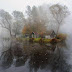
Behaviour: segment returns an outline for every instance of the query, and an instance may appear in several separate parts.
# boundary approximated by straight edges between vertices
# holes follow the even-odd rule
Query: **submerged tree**
[[[69,14],[68,10],[66,6],[58,5],[60,4],[54,4],[56,5],[52,5],[50,8],[50,10],[52,14],[54,19],[58,25],[57,31],[57,35],[58,34],[60,26],[64,21],[64,20],[67,16]]]

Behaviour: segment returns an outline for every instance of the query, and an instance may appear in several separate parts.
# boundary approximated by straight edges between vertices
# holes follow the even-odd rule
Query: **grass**
[[[43,38],[42,40],[46,43],[50,42],[51,40],[52,39],[47,39]],[[34,42],[37,42],[38,43],[41,38],[34,38]]]
[[[41,38],[32,38],[34,39],[30,38],[16,38],[16,40],[21,42],[26,41],[24,40],[30,41],[30,40],[35,43],[42,43],[40,42],[45,43],[49,43],[53,41],[54,42],[55,41],[56,42],[60,42],[66,40],[67,35],[65,34],[60,34],[62,33],[58,34],[56,38],[51,39]]]
[[[44,43],[49,43],[51,40],[52,39],[43,39]]]
[[[34,38],[34,42],[37,42],[38,43],[41,38]]]
[[[40,40],[44,43],[49,43],[53,40],[51,39],[50,39],[42,38],[44,39],[40,38],[34,38],[33,42],[35,43],[39,43],[40,41]],[[15,40],[22,42],[26,40],[30,41],[28,40],[32,38],[18,38]],[[57,42],[59,42],[65,39],[63,38],[65,37],[60,37],[60,39],[54,38]]]
[[[19,38],[21,37],[15,39],[18,41],[23,41],[31,39],[29,38]]]

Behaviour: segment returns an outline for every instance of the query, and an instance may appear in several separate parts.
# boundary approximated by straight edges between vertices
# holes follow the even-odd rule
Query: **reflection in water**
[[[33,68],[35,72],[37,72],[37,71],[39,68],[44,69],[46,66],[47,68],[47,66],[50,62],[51,57],[52,59],[52,54],[49,54],[46,50],[45,48],[45,50],[42,49],[38,50],[37,50],[33,52],[32,53],[30,57],[29,65],[30,69],[30,72],[32,72]]]
[[[20,48],[22,47],[18,45],[20,44],[14,44],[16,45],[12,48],[11,48],[8,50],[2,53],[1,60],[2,64],[1,62],[1,66],[4,68],[9,68],[13,63],[15,67],[17,67],[25,65],[25,63],[28,59],[29,61],[28,62],[29,70],[30,72],[34,72],[32,71],[37,72],[40,68],[41,70],[44,69],[48,69],[46,70],[51,69],[52,72],[69,72],[69,70],[70,66],[68,66],[64,58],[63,49],[61,48],[66,46],[65,42],[64,44],[63,42],[61,46],[61,43],[59,43],[55,45],[49,45],[51,44],[46,45],[32,44],[31,44],[28,46],[23,46],[27,48],[26,49],[22,48]]]
[[[17,59],[15,63],[15,67],[21,66],[24,65],[27,59],[21,58],[19,59]]]
[[[2,53],[1,58],[1,60],[2,64],[1,62],[2,67],[7,68],[9,68],[11,65],[13,61],[13,59],[12,50],[10,49]]]

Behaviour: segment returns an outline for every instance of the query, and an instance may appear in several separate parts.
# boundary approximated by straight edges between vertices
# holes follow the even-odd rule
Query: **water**
[[[28,43],[29,44],[24,43],[20,43],[18,42],[13,44],[13,46],[7,50],[3,52],[1,57],[0,64],[0,72],[70,72],[71,68],[71,64],[67,61],[71,61],[69,59],[71,55],[71,54],[67,52],[71,50],[68,48],[68,44],[69,45],[67,42],[69,41],[66,42],[62,42],[57,44],[52,45],[52,44],[50,45],[49,43],[47,46],[43,44],[44,45],[41,45],[37,43],[30,44]]]

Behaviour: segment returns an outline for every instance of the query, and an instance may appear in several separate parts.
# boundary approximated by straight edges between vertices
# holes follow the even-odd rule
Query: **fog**
[[[68,72],[72,72],[72,11],[70,7],[69,5],[68,8],[70,12],[70,14],[68,15],[69,16],[64,19],[64,23],[60,26],[59,32],[67,34],[67,37],[66,42],[67,48],[64,48],[63,51],[65,60],[67,64],[71,66],[70,69],[70,71]],[[29,68],[29,63],[30,59],[29,61],[30,58],[26,58],[26,60],[24,64],[24,65],[17,67],[15,65],[15,59],[13,59],[13,62],[10,67],[6,69],[0,66],[0,72],[32,72],[32,71],[29,70],[30,66]],[[8,31],[7,31],[3,29],[1,29],[0,34],[0,56],[2,52],[8,50],[9,48],[8,49],[10,41],[6,41],[4,42],[2,38],[7,36],[8,37],[9,35]],[[40,68],[36,71],[39,72],[54,72],[50,70],[52,69],[48,67],[48,69],[45,68],[41,69]],[[35,72],[34,69],[33,67],[33,71],[34,72]],[[2,46],[5,45],[5,47]],[[0,63],[1,65],[1,60]],[[58,72],[58,70],[56,71],[57,72]],[[68,71],[63,71],[66,72]],[[67,3],[67,5],[68,5],[68,4]],[[54,27],[54,29],[55,29],[55,28]],[[5,31],[5,32],[4,33],[4,31]],[[60,72],[61,71],[59,71],[59,72]]]

